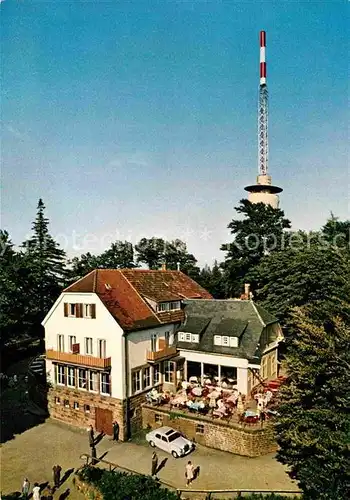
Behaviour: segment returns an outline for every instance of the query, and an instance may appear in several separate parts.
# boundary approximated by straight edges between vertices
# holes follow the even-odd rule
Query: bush
[[[165,488],[161,488],[159,483],[150,476],[140,475],[133,475],[116,471],[111,471],[100,469],[95,467],[85,466],[77,473],[80,480],[89,483],[98,489],[103,496],[103,500],[138,500],[142,491],[142,500],[177,500],[177,495]]]

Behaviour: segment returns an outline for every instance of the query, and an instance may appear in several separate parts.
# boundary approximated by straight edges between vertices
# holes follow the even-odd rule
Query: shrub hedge
[[[89,466],[85,466],[77,472],[79,480],[92,485],[100,491],[104,500],[139,500],[142,496],[142,500],[177,500],[177,495],[169,490],[161,487],[159,483],[150,476],[142,475],[132,475],[117,471],[110,471]]]

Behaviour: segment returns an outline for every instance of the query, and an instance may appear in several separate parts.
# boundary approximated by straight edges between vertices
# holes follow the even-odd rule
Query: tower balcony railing
[[[111,367],[111,357],[104,358],[87,355],[83,355],[79,353],[71,353],[53,350],[54,349],[46,349],[46,358],[53,361],[87,367],[97,368],[102,369],[106,369]]]

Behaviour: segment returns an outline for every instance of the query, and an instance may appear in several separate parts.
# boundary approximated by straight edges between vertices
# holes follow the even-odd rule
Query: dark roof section
[[[194,316],[190,317],[187,317],[185,322],[183,326],[181,327],[181,331],[186,332],[195,333],[200,335],[208,325],[210,323],[210,319],[206,317]]]
[[[275,323],[276,321],[276,317],[275,317],[271,314],[268,311],[257,304],[254,304],[261,318],[266,325],[270,324],[271,323]]]
[[[256,306],[252,301],[244,300],[185,300],[185,314],[187,319],[185,324],[179,327],[179,331],[198,333],[195,328],[190,329],[190,325],[207,320],[208,325],[201,335],[199,343],[177,342],[177,347],[181,349],[198,351],[222,354],[247,359],[253,362],[259,362],[261,355],[259,347],[260,338],[266,324],[263,319],[269,319],[269,324],[278,322],[279,321],[260,307],[258,311]],[[214,335],[223,335],[240,337],[238,348],[219,346],[214,345]]]
[[[128,270],[96,269],[64,290],[65,292],[88,293],[96,293],[119,324],[126,331],[155,327],[164,324],[184,321],[184,314],[183,309],[157,313],[148,305],[143,296],[151,297],[156,301],[168,301],[171,294],[172,300],[178,300],[182,299],[176,291],[182,287],[183,293],[188,298],[198,295],[207,299],[212,298],[210,294],[191,279],[179,271],[150,271],[139,269]]]

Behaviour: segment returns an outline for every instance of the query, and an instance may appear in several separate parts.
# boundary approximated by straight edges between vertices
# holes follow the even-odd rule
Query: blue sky
[[[234,208],[245,195],[244,186],[254,182],[257,172],[258,31],[267,30],[267,64],[270,112],[269,117],[270,170],[274,184],[282,186],[281,207],[292,221],[294,229],[317,229],[323,224],[331,211],[343,219],[349,216],[348,88],[348,2],[272,1],[109,1],[32,1],[5,0],[1,3],[2,149],[2,180],[1,227],[7,229],[17,245],[28,235],[39,197],[43,197],[51,223],[50,230],[71,256],[89,251],[97,253],[105,249],[115,238],[136,242],[142,237],[182,238],[201,264],[225,257],[219,246],[230,239],[227,224],[235,215]]]

